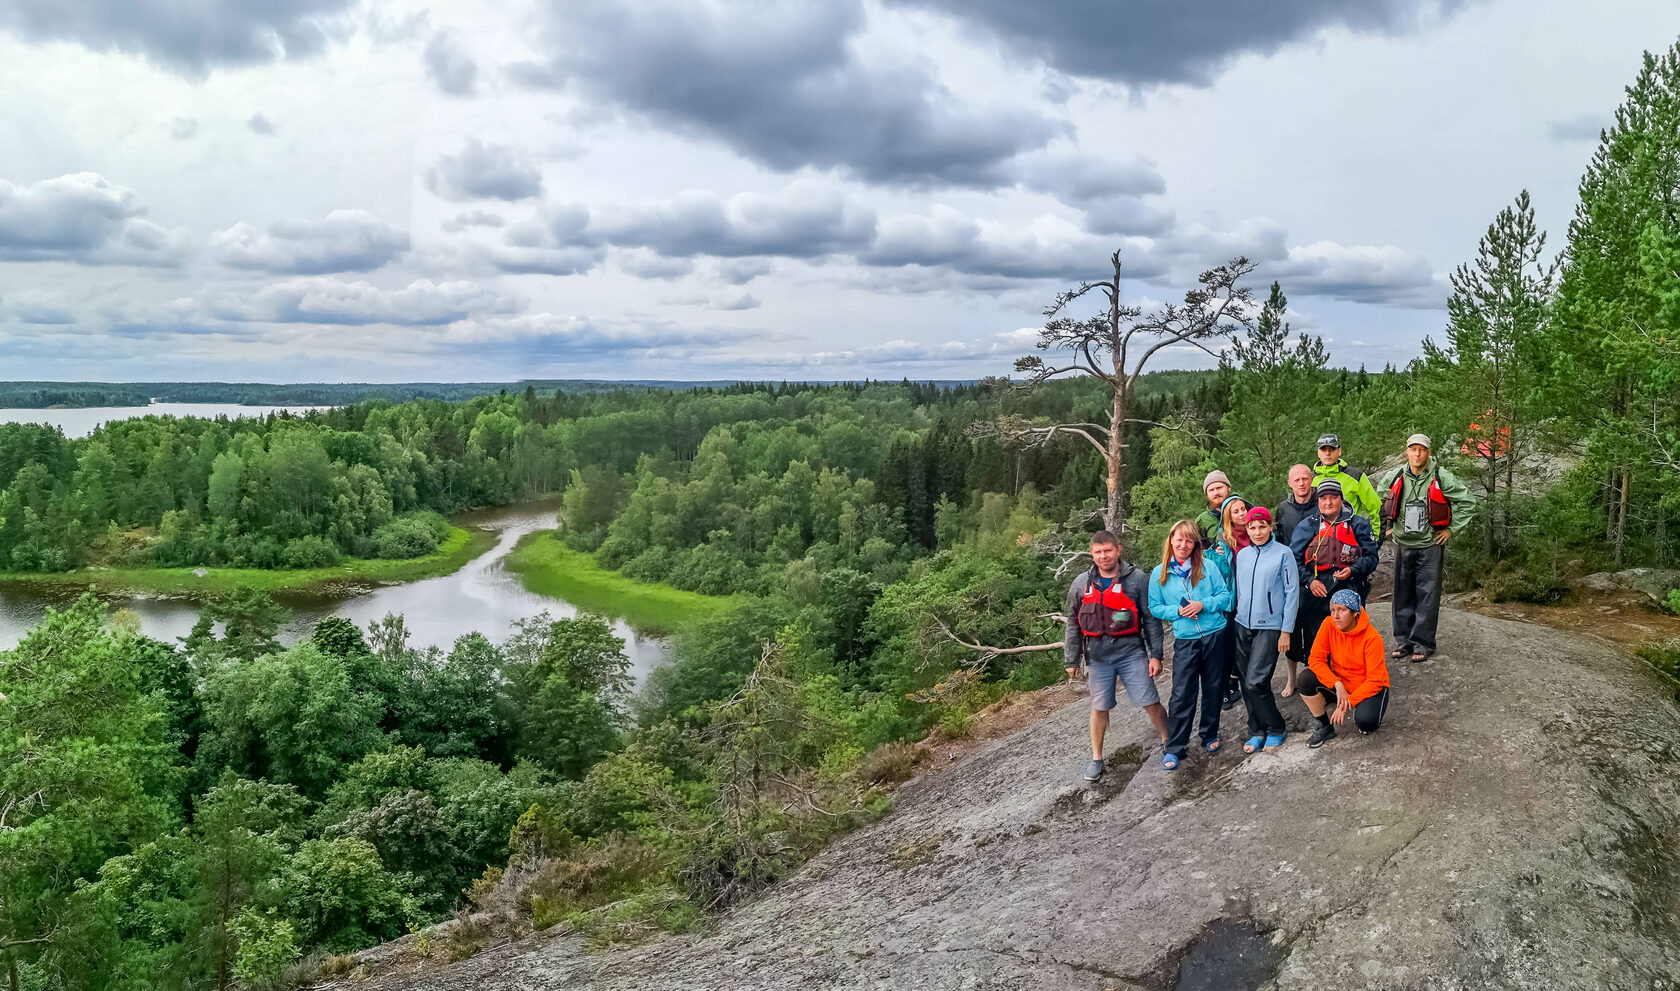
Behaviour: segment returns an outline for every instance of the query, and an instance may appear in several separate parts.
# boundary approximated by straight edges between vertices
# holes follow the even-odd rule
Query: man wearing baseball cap
[[[1392,534],[1397,548],[1393,616],[1395,644],[1390,656],[1397,659],[1409,655],[1413,662],[1423,662],[1434,654],[1444,572],[1445,543],[1467,524],[1476,504],[1467,486],[1432,458],[1430,438],[1418,432],[1407,439],[1406,463],[1384,479],[1380,514],[1383,532]]]
[[[1340,484],[1345,502],[1355,514],[1364,518],[1380,537],[1379,520],[1380,500],[1368,475],[1360,469],[1349,465],[1342,457],[1342,446],[1337,433],[1328,432],[1318,437],[1318,463],[1312,468],[1315,485],[1327,480],[1335,480]]]

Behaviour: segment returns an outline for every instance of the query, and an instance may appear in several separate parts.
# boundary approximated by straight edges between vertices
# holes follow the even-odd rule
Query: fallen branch
[[[974,666],[983,665],[995,657],[1064,648],[1064,642],[1060,640],[1052,643],[1011,647],[999,647],[984,645],[973,641],[965,640],[955,634],[939,616],[933,614],[933,619],[948,640],[982,655]],[[1059,614],[1045,614],[1045,618],[1054,618],[1066,624],[1066,617]]]

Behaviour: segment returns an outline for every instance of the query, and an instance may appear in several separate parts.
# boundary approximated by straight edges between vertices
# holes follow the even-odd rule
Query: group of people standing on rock
[[[1094,782],[1104,774],[1103,740],[1119,686],[1133,705],[1145,710],[1161,740],[1163,768],[1173,770],[1183,761],[1194,730],[1207,754],[1220,752],[1220,714],[1242,700],[1247,710],[1246,754],[1282,746],[1288,733],[1277,699],[1299,695],[1316,722],[1306,744],[1315,749],[1334,737],[1350,716],[1362,735],[1379,729],[1389,702],[1388,658],[1425,662],[1435,653],[1446,541],[1466,524],[1476,503],[1465,485],[1433,458],[1429,437],[1415,433],[1407,441],[1406,462],[1378,483],[1346,462],[1336,433],[1318,438],[1318,464],[1293,466],[1284,497],[1273,510],[1235,495],[1224,471],[1211,471],[1202,483],[1207,506],[1195,519],[1181,519],[1170,528],[1158,566],[1146,573],[1123,558],[1118,537],[1105,529],[1090,538],[1091,568],[1073,581],[1068,592],[1064,660],[1071,681],[1084,662],[1091,702],[1091,759],[1085,778]],[[1364,609],[1382,541],[1391,537],[1397,547],[1391,652]],[[1154,681],[1164,665],[1166,622],[1172,625],[1172,681],[1169,701],[1164,707]],[[1280,654],[1287,660],[1284,688],[1274,696],[1272,684]]]

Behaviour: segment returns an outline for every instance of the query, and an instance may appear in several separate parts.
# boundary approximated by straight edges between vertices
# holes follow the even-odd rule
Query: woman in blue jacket
[[[1224,672],[1219,641],[1232,600],[1230,589],[1216,568],[1203,562],[1200,531],[1192,520],[1181,520],[1174,524],[1164,545],[1161,564],[1153,570],[1148,588],[1148,608],[1154,617],[1172,623],[1174,638],[1172,661],[1172,689],[1168,713],[1169,733],[1162,764],[1168,771],[1177,767],[1185,753],[1199,706],[1200,735],[1206,752],[1215,753],[1219,750],[1220,699]]]
[[[1289,546],[1273,539],[1271,513],[1262,506],[1248,512],[1246,527],[1250,543],[1236,554],[1234,571],[1236,660],[1241,674],[1242,692],[1248,715],[1249,738],[1243,748],[1246,754],[1281,745],[1286,736],[1284,721],[1270,687],[1280,650],[1287,650],[1299,605],[1298,572]]]

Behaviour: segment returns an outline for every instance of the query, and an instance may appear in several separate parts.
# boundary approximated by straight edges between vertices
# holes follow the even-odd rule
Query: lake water
[[[211,418],[222,416],[237,418],[259,417],[282,411],[298,414],[331,407],[246,405],[205,403],[156,403],[142,407],[38,408],[0,408],[0,422],[38,423],[59,426],[67,437],[75,438],[89,436],[100,424],[147,415]]]
[[[411,634],[410,645],[449,648],[458,637],[477,630],[498,643],[510,633],[513,622],[546,610],[555,618],[574,616],[578,610],[564,602],[530,593],[504,565],[505,558],[523,534],[555,527],[555,505],[531,504],[467,515],[456,522],[497,532],[497,545],[453,574],[409,583],[363,589],[342,589],[328,595],[277,595],[293,612],[292,620],[281,632],[282,643],[292,643],[307,636],[317,621],[330,615],[341,615],[363,628],[390,613],[402,615]],[[10,648],[40,619],[48,605],[63,605],[77,597],[75,589],[45,591],[0,584],[0,649]],[[171,642],[187,634],[198,617],[197,605],[184,600],[117,597],[107,597],[112,606],[136,610],[146,635]],[[667,645],[661,638],[636,632],[621,620],[613,622],[614,630],[623,640],[637,682],[667,657]]]

